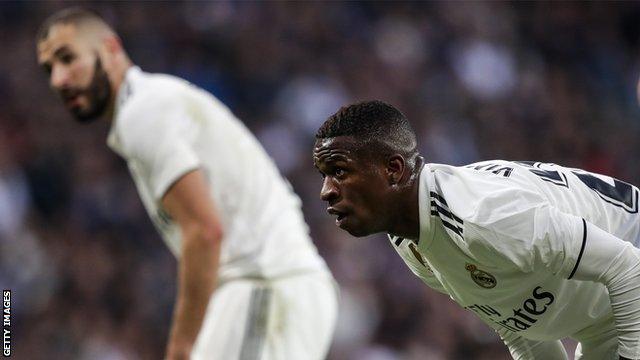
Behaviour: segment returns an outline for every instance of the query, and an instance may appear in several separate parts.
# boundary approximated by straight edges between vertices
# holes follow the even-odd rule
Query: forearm
[[[509,350],[511,355],[514,360],[535,360],[539,359],[552,360],[567,360],[568,358],[564,347],[560,341],[536,341],[523,338],[516,334],[505,329],[496,330]]]
[[[619,354],[621,358],[640,359],[640,250],[608,233],[590,224],[587,227],[587,234],[584,255],[575,274],[575,279],[597,281],[603,283],[607,287],[618,334],[619,346]]]
[[[612,267],[607,286],[618,333],[619,345],[619,354],[621,357],[635,360],[640,359],[640,257],[637,253],[637,249],[629,248],[626,252],[622,254],[617,258]]]
[[[178,289],[169,341],[169,347],[172,343],[193,345],[200,330],[206,311],[208,303],[215,286],[219,261],[221,234],[208,234],[203,231],[184,231],[183,236],[182,254],[179,260],[178,277]]]

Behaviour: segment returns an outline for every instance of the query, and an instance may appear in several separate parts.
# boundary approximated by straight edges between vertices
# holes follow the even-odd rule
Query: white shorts
[[[271,280],[240,279],[227,282],[216,289],[209,304],[203,325],[192,352],[191,360],[319,360],[325,358],[331,342],[337,315],[337,285],[328,273],[312,273]]]

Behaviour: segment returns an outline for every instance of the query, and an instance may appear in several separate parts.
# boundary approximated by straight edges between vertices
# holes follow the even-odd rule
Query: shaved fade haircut
[[[329,117],[319,129],[315,135],[316,139],[323,139],[341,136],[350,136],[357,140],[361,147],[369,147],[377,153],[383,155],[389,155],[396,153],[403,155],[412,167],[418,154],[416,137],[415,133],[406,117],[396,107],[381,101],[375,100],[356,103],[342,107],[336,113]]]
[[[50,29],[55,25],[64,24],[70,24],[79,27],[87,25],[92,25],[113,33],[111,26],[95,11],[79,7],[73,7],[61,10],[51,15],[43,22],[38,31],[36,38],[37,42],[44,40],[48,37]]]

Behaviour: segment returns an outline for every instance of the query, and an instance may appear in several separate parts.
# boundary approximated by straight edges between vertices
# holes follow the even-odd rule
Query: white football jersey
[[[586,234],[586,221],[638,247],[640,221],[638,217],[638,189],[630,184],[608,177],[552,164],[496,160],[477,163],[462,167],[427,163],[421,173],[419,186],[420,238],[415,240],[390,236],[391,243],[412,271],[429,286],[448,295],[463,307],[474,312],[485,322],[500,332],[509,331],[533,340],[554,340],[570,336],[578,340],[589,336],[589,332],[603,324],[612,325],[612,311],[607,289],[602,283],[571,280],[580,263]]]
[[[242,277],[257,277],[270,278],[311,271],[327,271],[326,265],[319,255],[308,234],[308,228],[301,213],[301,202],[259,143],[243,124],[215,97],[181,79],[167,75],[146,73],[133,66],[127,73],[118,93],[114,118],[108,138],[108,145],[125,159],[147,212],[169,248],[178,257],[181,250],[181,235],[178,225],[162,210],[161,199],[169,187],[183,175],[195,169],[202,169],[210,186],[210,195],[222,223],[224,234],[221,250],[219,281]]]

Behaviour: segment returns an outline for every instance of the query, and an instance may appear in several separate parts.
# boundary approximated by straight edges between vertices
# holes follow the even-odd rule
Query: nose
[[[69,86],[70,74],[68,69],[63,66],[58,66],[54,65],[51,72],[50,79],[50,86],[55,89],[59,90]]]
[[[330,201],[334,200],[339,197],[339,191],[337,186],[336,186],[331,178],[327,176],[327,177],[324,178],[322,188],[320,194],[320,196],[321,200],[330,202]]]

